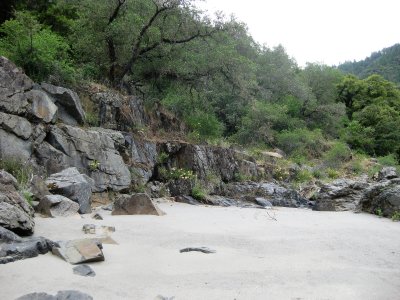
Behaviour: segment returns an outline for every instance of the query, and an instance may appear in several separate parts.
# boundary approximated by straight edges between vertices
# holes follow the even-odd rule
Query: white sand
[[[205,300],[220,299],[361,299],[365,300],[400,299],[400,223],[366,214],[315,212],[307,210],[280,208],[275,211],[278,222],[270,220],[264,210],[214,207],[198,207],[182,204],[161,203],[160,207],[168,214],[162,217],[148,216],[112,216],[103,211],[104,221],[93,220],[88,215],[83,219],[76,218],[58,219],[37,219],[36,235],[41,235],[54,240],[81,238],[85,236],[81,230],[83,223],[116,226],[116,231],[112,236],[120,245],[104,245],[105,262],[90,264],[98,276],[88,278],[74,275],[72,271],[73,266],[50,254],[0,266],[0,299],[7,300],[32,292],[45,292],[55,294],[58,290],[75,289],[92,295],[96,300],[131,299],[154,299],[158,295],[169,297],[175,296],[175,300],[198,299]],[[191,246],[205,246],[216,250],[217,254],[189,253],[179,253],[180,249]]]

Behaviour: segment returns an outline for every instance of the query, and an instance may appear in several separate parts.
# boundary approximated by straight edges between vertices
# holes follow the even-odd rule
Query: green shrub
[[[207,195],[207,193],[204,187],[198,182],[196,182],[192,189],[191,194],[192,197],[196,199],[201,201],[206,199]]]
[[[50,80],[56,83],[63,81],[70,82],[74,80],[75,70],[72,65],[69,55],[70,47],[66,40],[38,22],[36,18],[32,13],[23,11],[17,11],[14,18],[3,23],[0,28],[0,55],[5,56],[24,69],[27,74],[36,81]]]
[[[395,155],[394,154],[390,154],[385,156],[379,157],[377,157],[377,162],[383,166],[391,166],[398,167],[399,165],[398,161]]]
[[[328,166],[335,167],[337,167],[346,162],[350,161],[352,157],[352,153],[350,149],[345,143],[341,142],[335,142],[332,146],[323,156],[323,158]]]
[[[400,221],[400,211],[395,211],[391,218],[391,219],[396,222]]]
[[[181,168],[176,168],[174,167],[168,170],[168,169],[164,167],[159,167],[158,172],[159,176],[165,180],[174,180],[178,179],[195,180],[196,176],[192,170],[189,170]]]
[[[294,157],[298,156],[302,156],[306,157],[310,159],[315,158],[320,158],[327,148],[327,144],[325,139],[322,134],[321,130],[315,129],[317,130],[300,129],[296,129],[291,131],[284,131],[278,134],[277,137],[278,146],[285,152],[290,155]]]
[[[23,189],[22,194],[24,198],[31,207],[33,204],[33,195],[30,191],[26,190],[24,190]]]
[[[157,156],[157,162],[158,164],[162,164],[167,162],[169,158],[169,155],[165,152],[161,151]]]
[[[214,114],[201,111],[199,111],[186,117],[185,120],[190,129],[196,136],[202,140],[206,140],[208,139],[213,140],[221,137],[224,130],[224,126],[217,118]]]
[[[308,182],[312,180],[313,178],[313,173],[311,171],[307,170],[301,170],[296,174],[295,179],[295,181],[299,183]]]
[[[340,172],[336,170],[331,168],[327,168],[326,171],[327,174],[330,179],[336,179],[340,177]]]
[[[96,127],[99,126],[99,119],[97,114],[88,112],[86,114],[85,120],[86,124],[92,127]]]
[[[20,159],[12,157],[7,157],[9,158],[4,158],[0,159],[0,169],[2,169],[14,176],[17,180],[20,187],[20,188],[24,188],[28,186],[29,181],[31,178],[33,174],[33,170],[30,164],[22,161]]]

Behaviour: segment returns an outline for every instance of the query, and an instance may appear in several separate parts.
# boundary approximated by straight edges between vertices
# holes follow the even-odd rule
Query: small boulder
[[[67,290],[65,291],[59,291],[55,296],[47,294],[48,293],[31,293],[20,297],[15,300],[66,300],[70,299],[77,300],[93,300],[93,299],[90,295],[77,291],[71,290]]]
[[[79,203],[79,213],[91,213],[91,203],[90,199],[92,194],[92,187],[94,183],[92,179],[86,175],[80,173],[75,167],[66,169],[59,173],[52,174],[46,181],[46,183],[52,193],[62,195],[70,199],[75,202]]]
[[[104,261],[104,255],[102,251],[102,243],[97,239],[80,239],[76,240],[57,242],[56,245],[52,249],[52,253],[62,258],[66,261],[72,264],[76,264],[92,262]]]
[[[137,193],[139,194],[127,195],[121,195],[115,200],[112,215],[156,215],[160,216],[165,214],[153,203],[151,199],[147,194],[143,193]]]
[[[79,265],[73,268],[73,272],[74,274],[86,277],[95,277],[96,275],[96,274],[90,266],[86,265]]]
[[[96,226],[93,224],[84,224],[82,228],[82,231],[86,234],[95,234],[96,232]]]
[[[52,217],[69,217],[77,214],[79,210],[79,204],[63,196],[59,195],[47,195],[41,200],[38,206],[37,210],[41,213],[47,216]]]

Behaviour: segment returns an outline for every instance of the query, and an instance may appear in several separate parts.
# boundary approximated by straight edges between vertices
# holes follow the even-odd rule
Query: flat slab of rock
[[[217,251],[208,248],[206,247],[189,247],[180,250],[180,253],[191,252],[201,252],[207,254],[217,253],[215,252]]]
[[[69,299],[72,300],[93,300],[93,299],[90,295],[77,291],[71,290],[67,290],[65,291],[59,291],[55,296],[47,294],[48,293],[33,293],[22,296],[16,299],[17,300],[65,300]]]
[[[86,277],[95,277],[96,275],[96,274],[90,266],[86,265],[79,265],[73,268],[73,272],[74,274]]]
[[[79,204],[79,213],[91,213],[91,203],[90,199],[92,194],[92,187],[94,183],[92,179],[86,175],[80,173],[75,167],[66,169],[61,172],[53,174],[46,180],[46,183],[53,194],[57,194],[62,195]]]
[[[52,248],[52,253],[62,258],[66,261],[72,264],[77,264],[82,263],[103,261],[105,260],[104,255],[102,251],[102,246],[101,242],[97,239],[79,239],[81,240],[76,240],[57,242],[55,247]]]
[[[154,215],[161,216],[166,214],[160,210],[152,201],[148,195],[144,193],[137,193],[139,194],[127,195],[121,195],[115,200],[113,208],[112,215]]]

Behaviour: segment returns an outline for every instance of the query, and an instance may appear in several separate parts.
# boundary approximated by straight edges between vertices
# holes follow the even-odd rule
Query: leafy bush
[[[379,157],[377,157],[377,162],[383,166],[389,166],[398,167],[399,164],[397,159],[395,155],[394,154],[390,154],[385,156]]]
[[[400,211],[395,211],[391,218],[391,219],[396,222],[400,221]]]
[[[352,157],[352,153],[350,149],[345,143],[341,142],[335,142],[331,148],[323,155],[323,157],[327,165],[333,167],[337,167],[341,165],[343,163],[349,161]]]
[[[299,155],[304,156],[310,159],[315,158],[320,158],[324,152],[327,148],[327,144],[325,139],[322,134],[321,130],[316,129],[311,131],[307,129],[297,129],[290,131],[283,131],[277,135],[277,139],[278,145],[283,151],[292,156],[296,156]]]
[[[295,181],[300,183],[307,182],[311,181],[313,178],[313,173],[310,171],[305,169],[303,170],[298,171],[295,177]]]
[[[332,179],[336,179],[340,177],[340,172],[334,169],[330,168],[326,169],[326,172],[329,178]]]
[[[214,114],[201,111],[199,111],[193,114],[192,114],[185,118],[185,120],[191,131],[196,134],[199,138],[203,140],[210,139],[212,140],[221,137],[224,130],[224,126],[217,118]]]
[[[22,161],[18,158],[12,157],[6,157],[8,158],[4,158],[0,159],[0,169],[2,169],[14,176],[17,180],[20,187],[21,188],[23,189],[27,187],[30,180],[33,174],[33,170],[31,166],[29,164]]]
[[[98,115],[93,113],[87,112],[86,111],[86,115],[85,120],[86,124],[90,126],[95,127],[99,126],[99,120]]]
[[[73,81],[75,70],[72,65],[69,55],[70,47],[63,37],[53,32],[39,23],[33,14],[23,11],[15,12],[15,18],[7,21],[2,24],[0,28],[0,54],[7,57],[25,70],[26,73],[36,81],[50,80],[55,81]]]
[[[191,191],[191,196],[196,199],[202,201],[200,200],[205,200],[206,196],[207,196],[207,192],[206,191],[199,182],[196,181],[196,182]]]
[[[186,179],[187,180],[195,180],[196,176],[192,170],[189,170],[181,168],[176,168],[174,167],[169,170],[168,170],[164,167],[160,167],[158,170],[159,176],[166,180]]]

